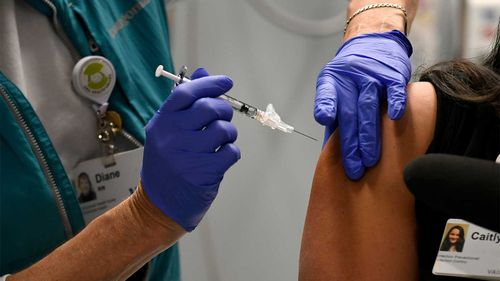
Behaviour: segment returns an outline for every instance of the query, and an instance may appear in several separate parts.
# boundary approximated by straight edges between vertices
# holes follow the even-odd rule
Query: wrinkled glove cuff
[[[400,45],[409,57],[413,54],[413,48],[411,44],[406,35],[404,35],[401,31],[397,30],[392,30],[392,31],[380,33],[372,33],[362,34],[351,38],[342,44],[342,45],[338,50],[336,54],[337,55],[344,49],[349,46],[360,40],[385,39],[389,39],[394,41]]]

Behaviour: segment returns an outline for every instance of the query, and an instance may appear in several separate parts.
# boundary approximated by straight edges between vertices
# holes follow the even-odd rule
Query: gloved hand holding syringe
[[[265,112],[255,107],[234,98],[230,96],[224,94],[219,97],[229,102],[234,110],[244,114],[244,115],[249,117],[258,121],[263,125],[271,128],[272,129],[277,129],[284,132],[289,133],[295,132],[316,141],[318,140],[296,130],[291,126],[283,122],[280,117],[276,112],[271,103],[267,107]],[[157,68],[155,73],[156,77],[163,76],[168,78],[179,84],[182,83],[189,82],[192,81],[182,76],[178,76],[164,70],[162,65],[159,65]]]

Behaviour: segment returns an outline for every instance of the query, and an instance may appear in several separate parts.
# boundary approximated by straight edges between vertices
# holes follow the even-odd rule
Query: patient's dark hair
[[[423,71],[420,78],[421,81],[427,81],[432,83],[436,90],[458,100],[476,103],[490,103],[495,109],[498,116],[500,116],[500,21],[499,19],[496,35],[491,53],[487,56],[482,65],[472,63],[466,60],[454,60],[439,63]]]

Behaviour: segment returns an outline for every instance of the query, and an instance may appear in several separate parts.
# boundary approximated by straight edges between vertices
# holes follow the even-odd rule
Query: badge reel
[[[129,135],[122,128],[122,121],[120,115],[113,111],[107,111],[109,99],[116,81],[116,72],[110,61],[100,56],[89,56],[82,59],[75,65],[72,75],[72,83],[75,90],[78,94],[94,103],[93,107],[96,113],[97,121],[97,129],[96,136],[101,146],[103,153],[102,157],[81,162],[73,169],[72,176],[80,205],[86,224],[118,204],[129,196],[134,191],[139,179],[139,172],[143,154],[143,147],[138,144],[139,148],[124,152],[116,153],[115,139],[117,135]]]
[[[116,73],[114,68],[110,61],[101,56],[87,56],[80,60],[74,67],[72,75],[72,82],[74,89],[78,94],[94,103],[93,107],[96,113],[97,119],[97,137],[101,145],[104,156],[103,159],[104,166],[110,166],[115,164],[113,155],[115,151],[114,138],[121,128],[121,119],[117,112],[107,111],[108,101],[116,82]]]

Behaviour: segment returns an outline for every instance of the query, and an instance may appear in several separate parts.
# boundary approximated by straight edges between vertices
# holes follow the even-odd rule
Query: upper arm
[[[413,198],[405,186],[402,174],[405,165],[411,160],[419,155],[424,154],[433,137],[436,114],[436,99],[433,87],[428,83],[413,83],[408,88],[408,106],[404,117],[399,121],[388,120],[385,113],[381,123],[382,151],[380,162],[374,167],[368,170],[360,181],[350,181],[345,175],[342,165],[338,134],[334,134],[324,148],[319,159],[314,177],[302,241],[299,279],[304,280],[405,280],[416,279],[417,266],[416,251],[416,228]]]

